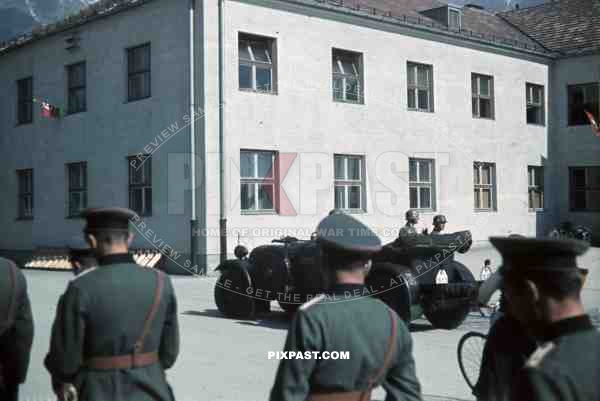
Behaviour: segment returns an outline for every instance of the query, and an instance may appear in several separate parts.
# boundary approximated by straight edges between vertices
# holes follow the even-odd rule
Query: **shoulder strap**
[[[395,352],[397,341],[397,325],[398,327],[397,316],[396,314],[391,308],[387,307],[390,316],[391,322],[391,333],[389,337],[388,344],[384,358],[384,361],[381,367],[377,373],[369,379],[369,386],[368,391],[372,390],[377,383],[387,373],[388,369],[391,364],[393,356]]]
[[[17,297],[16,278],[17,268],[13,261],[8,260],[9,274],[9,305],[6,319],[0,326],[0,336],[4,334],[4,332],[12,326],[15,319],[16,306],[17,302]]]
[[[157,281],[154,296],[153,302],[144,323],[144,327],[142,332],[140,336],[136,342],[134,346],[134,354],[141,353],[146,338],[150,331],[153,321],[158,310],[160,304],[164,280],[164,274],[156,269]]]

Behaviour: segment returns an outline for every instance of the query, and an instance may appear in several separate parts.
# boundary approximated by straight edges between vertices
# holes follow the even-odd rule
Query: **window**
[[[356,103],[364,103],[363,88],[362,54],[338,49],[333,49],[332,54],[332,63],[333,77],[332,81],[333,91],[333,101]]]
[[[587,83],[589,84],[568,85],[568,122],[569,126],[584,125],[590,124],[584,112],[587,111],[593,114],[596,119],[598,119],[600,110],[599,103],[599,88],[598,83]]]
[[[67,164],[68,184],[68,204],[67,217],[79,217],[81,213],[87,206],[87,162],[78,162],[76,163],[71,163]]]
[[[472,112],[474,118],[481,118],[494,119],[494,98],[493,77],[472,73]]]
[[[67,66],[68,94],[68,113],[71,114],[86,111],[86,65],[84,61],[79,63]]]
[[[141,158],[134,156],[128,158],[129,174],[129,208],[141,216],[152,216],[152,157],[149,155],[143,155]],[[135,159],[137,163],[130,163]]]
[[[496,196],[495,163],[475,162],[474,165],[474,202],[475,210],[488,211],[496,210]]]
[[[128,101],[133,101],[150,97],[151,95],[151,51],[150,44],[145,44],[139,46],[127,49],[128,81]]]
[[[336,209],[355,210],[365,211],[364,202],[364,191],[365,187],[364,172],[364,159],[362,156],[334,155],[334,169],[335,179],[334,183],[335,189],[334,201]]]
[[[593,167],[570,167],[570,174],[571,209],[572,211],[600,211],[600,166],[595,166]]]
[[[253,211],[257,212],[266,211],[275,211],[275,175],[276,177],[275,165],[276,153],[269,151],[255,151],[245,150],[240,152],[241,206],[241,211]]]
[[[239,88],[242,90],[250,90],[260,92],[275,92],[275,63],[273,55],[275,47],[275,40],[273,39],[239,33]]]
[[[17,103],[18,101],[17,110],[17,120],[18,124],[25,124],[33,122],[33,77],[29,77],[17,81]]]
[[[410,202],[410,209],[417,209],[434,210],[435,208],[434,202],[435,198],[434,160],[430,159],[415,159],[411,158],[409,161],[409,180]]]
[[[22,170],[17,170],[18,190],[18,219],[33,219],[33,169],[24,169]]]
[[[449,8],[448,11],[448,25],[449,29],[454,30],[460,30],[461,28],[461,15],[460,11],[455,9]]]
[[[545,125],[544,101],[544,87],[539,85],[531,84],[526,84],[526,115],[527,123],[530,124]]]
[[[539,166],[528,166],[528,185],[529,207],[530,210],[534,210],[543,209],[544,205],[544,184],[543,167]]]
[[[433,112],[433,68],[431,65],[427,65],[408,62],[407,67],[408,108],[411,110],[415,110]]]

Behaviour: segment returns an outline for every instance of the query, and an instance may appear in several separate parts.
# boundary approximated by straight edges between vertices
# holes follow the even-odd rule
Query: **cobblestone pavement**
[[[213,297],[214,278],[172,277],[179,301],[181,332],[181,354],[174,368],[167,373],[179,401],[255,401],[267,399],[278,361],[268,359],[268,352],[282,350],[288,322],[282,314],[276,312],[255,321],[245,321],[222,318],[214,306]],[[426,399],[430,401],[473,400],[470,392],[459,372],[456,357],[456,347],[461,336],[468,331],[488,332],[489,320],[472,313],[461,327],[452,331],[435,330],[425,321],[417,321],[412,327],[417,371]],[[26,271],[35,321],[35,337],[31,365],[27,381],[21,388],[21,401],[53,401],[49,378],[42,364],[44,356],[48,348],[50,328],[54,316],[57,299],[72,276],[65,272]],[[591,269],[584,295],[584,299],[589,310],[593,312],[595,321],[600,323],[599,300],[600,273]],[[494,254],[487,250],[474,250],[471,257],[464,259],[465,264],[478,272],[484,258]],[[598,267],[599,249],[594,249],[593,253],[582,263],[589,268]],[[375,399],[384,399],[384,392],[380,389],[374,393]]]

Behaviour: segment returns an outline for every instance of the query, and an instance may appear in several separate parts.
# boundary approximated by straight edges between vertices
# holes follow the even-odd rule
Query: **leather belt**
[[[105,370],[128,369],[146,366],[156,363],[159,359],[157,352],[153,352],[141,353],[145,340],[150,331],[152,323],[160,305],[161,298],[164,280],[164,274],[156,269],[157,281],[154,295],[153,302],[144,322],[144,326],[141,334],[134,344],[133,352],[130,354],[116,356],[96,357],[89,357],[84,363],[85,367],[89,369],[100,370]]]
[[[107,357],[94,357],[87,360],[85,364],[87,369],[100,370],[128,369],[149,366],[159,361],[158,352],[149,352],[147,353],[135,354]]]

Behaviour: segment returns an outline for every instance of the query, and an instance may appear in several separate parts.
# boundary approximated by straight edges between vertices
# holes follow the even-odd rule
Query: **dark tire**
[[[236,261],[224,262],[228,265],[220,269],[222,273],[215,286],[214,291],[215,302],[219,311],[227,317],[241,319],[251,319],[255,316],[256,308],[256,302],[251,296],[247,295],[247,289],[252,287],[251,279],[245,267],[240,263]]]
[[[473,390],[477,382],[479,375],[483,352],[487,336],[478,332],[469,332],[463,335],[459,341],[457,349],[457,357],[460,371],[468,386]]]
[[[377,291],[374,295],[385,303],[397,313],[407,324],[419,316],[412,316],[411,307],[419,302],[419,288],[408,267],[385,262],[374,265],[366,279],[366,283],[367,287]]]
[[[452,282],[445,284],[431,284],[423,286],[424,295],[423,300],[424,314],[433,326],[437,328],[450,330],[459,327],[470,312],[473,300],[477,293],[478,286],[473,276],[467,268],[459,262],[453,261],[452,264],[453,271],[452,276]]]

